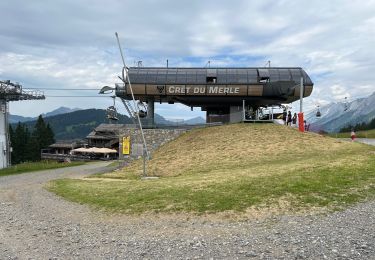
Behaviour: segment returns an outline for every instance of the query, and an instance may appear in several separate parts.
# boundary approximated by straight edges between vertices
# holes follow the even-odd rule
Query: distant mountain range
[[[206,120],[204,118],[200,117],[194,117],[196,118],[192,118],[188,120],[186,120],[185,119],[184,124],[190,125],[205,124],[206,122]]]
[[[52,111],[44,114],[43,112],[42,116],[45,117],[47,117],[63,114],[69,113],[81,110],[83,109],[77,108],[71,108],[73,109],[66,107],[59,107],[59,108]]]
[[[73,108],[73,109],[65,107],[60,107],[50,112],[42,114],[43,118],[57,115],[74,112],[83,109],[77,108]],[[10,114],[9,117],[9,123],[14,123],[23,122],[32,121],[37,119],[37,117],[33,118],[34,117],[26,117],[15,115]]]
[[[84,138],[97,126],[102,123],[109,123],[107,116],[106,111],[102,109],[77,109],[79,108],[72,109],[64,107],[61,107],[43,115],[45,122],[49,123],[55,134],[55,140],[63,140],[80,139]],[[183,125],[202,124],[206,121],[201,117],[193,118],[189,120],[175,121],[170,121],[155,113],[155,123],[161,125],[169,125],[173,126],[178,125]],[[34,127],[37,118],[25,117],[14,115],[10,115],[10,122],[14,127],[19,121],[25,124],[30,128]],[[118,114],[119,124],[131,124],[132,122],[128,116]]]
[[[355,100],[346,104],[341,102],[329,104],[320,108],[321,117],[316,117],[316,110],[306,114],[305,118],[310,125],[310,130],[315,131],[323,130],[327,132],[337,132],[344,127],[351,125],[355,125],[362,122],[369,123],[375,116],[375,92],[368,97]],[[80,139],[84,138],[97,126],[102,123],[109,123],[107,118],[106,111],[102,109],[81,109],[77,108],[71,109],[64,106],[42,115],[46,122],[50,124],[55,134],[56,140]],[[177,126],[178,125],[187,125],[204,124],[206,119],[198,117],[187,120],[169,120],[155,113],[155,123],[161,125]],[[30,128],[35,126],[36,118],[18,116],[11,114],[9,120],[11,124],[15,124],[19,122],[23,122]],[[119,119],[118,123],[125,124],[133,123],[128,116],[118,114]]]
[[[156,124],[167,125],[192,125],[205,124],[206,122],[206,120],[204,118],[200,117],[196,117],[186,120],[180,119],[174,120],[176,119],[167,119],[157,114],[155,114],[155,120]]]
[[[15,115],[10,114],[9,117],[9,123],[12,124],[20,122],[22,123],[23,122],[31,121],[36,119],[37,118],[27,117],[26,117]]]
[[[73,112],[60,114],[44,117],[44,121],[50,125],[55,134],[55,140],[63,140],[80,139],[84,138],[97,126],[102,123],[109,123],[107,118],[106,111],[101,109],[86,109],[84,110],[78,110]],[[119,120],[118,122],[122,124],[127,124],[132,122],[127,116],[122,115],[118,115]],[[23,122],[30,129],[34,127],[36,120],[29,121]],[[14,127],[18,123],[13,123]]]
[[[337,132],[344,127],[351,125],[353,126],[359,123],[367,123],[371,121],[375,116],[375,92],[368,97],[364,98],[357,99],[353,101],[346,104],[342,102],[335,103],[331,103],[327,105],[320,108],[321,117],[316,117],[317,109],[307,114],[306,115],[306,120],[311,124],[309,128],[313,131],[318,131],[323,130],[327,132]]]

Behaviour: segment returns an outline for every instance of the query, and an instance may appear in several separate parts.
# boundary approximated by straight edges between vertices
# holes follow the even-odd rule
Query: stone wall
[[[187,131],[186,129],[143,129],[148,150],[152,154],[157,148],[166,143],[175,139],[179,136]],[[136,152],[142,148],[143,144],[140,129],[122,129],[120,136],[125,137],[130,136],[131,153],[131,157],[137,158],[141,155],[141,151]],[[122,151],[122,141],[120,143],[120,158],[123,158]]]

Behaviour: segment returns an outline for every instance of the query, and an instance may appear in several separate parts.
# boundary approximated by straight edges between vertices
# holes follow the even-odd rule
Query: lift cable
[[[23,89],[38,90],[65,90],[82,91],[98,91],[101,89],[87,88],[32,88],[28,87]]]
[[[71,95],[45,95],[45,97],[62,98],[84,98],[82,97],[87,98],[103,98],[112,97],[110,96],[92,96],[76,95],[77,96]]]

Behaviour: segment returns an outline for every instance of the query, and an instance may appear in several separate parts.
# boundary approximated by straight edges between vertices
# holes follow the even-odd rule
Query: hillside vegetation
[[[84,110],[79,110],[74,112],[52,116],[47,117],[44,119],[46,123],[49,123],[52,129],[55,134],[55,139],[58,140],[81,139],[86,137],[95,127],[102,123],[108,123],[107,115],[105,110],[99,109],[88,109]],[[131,123],[131,121],[128,117],[124,115],[118,114],[119,119],[118,123],[123,124],[127,123]],[[34,126],[36,121],[29,121],[25,122],[26,126],[30,128]]]
[[[84,139],[94,128],[103,123],[133,124],[133,122],[128,116],[118,113],[117,116],[119,120],[117,122],[108,120],[106,110],[100,109],[86,109],[84,110],[79,110],[72,112],[53,115],[54,111],[47,113],[44,119],[51,127],[55,135],[56,140],[61,140]],[[181,122],[172,122],[157,114],[155,114],[155,123],[161,125],[181,125],[182,123],[187,124],[201,124],[205,122],[203,118],[195,118]],[[36,120],[23,122],[30,130],[35,124]],[[59,112],[64,111],[65,107],[58,108]],[[13,116],[13,121],[17,121],[17,116]],[[12,123],[13,127],[16,127],[17,123]]]
[[[356,131],[356,137],[359,138],[375,138],[375,129],[371,129],[373,130],[368,130]],[[351,137],[351,133],[350,131],[348,132],[334,133],[328,134],[329,136],[337,138],[349,138]]]
[[[137,161],[121,171],[100,175],[80,180],[59,180],[51,183],[49,189],[70,200],[113,211],[130,213],[157,212],[190,212],[194,213],[237,212],[246,212],[251,209],[267,209],[274,208],[294,211],[313,207],[338,208],[373,196],[375,192],[375,147],[340,140],[311,133],[301,133],[294,129],[283,126],[267,124],[236,124],[192,130],[157,150],[148,164],[148,174],[161,177],[156,180],[141,181],[139,177],[142,171],[141,162]]]

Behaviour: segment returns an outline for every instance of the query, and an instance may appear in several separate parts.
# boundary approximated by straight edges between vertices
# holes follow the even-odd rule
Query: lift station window
[[[262,83],[269,82],[270,76],[269,70],[267,69],[258,69],[259,77],[259,82]]]
[[[217,77],[209,76],[206,77],[206,82],[209,83],[216,83],[217,81]]]

